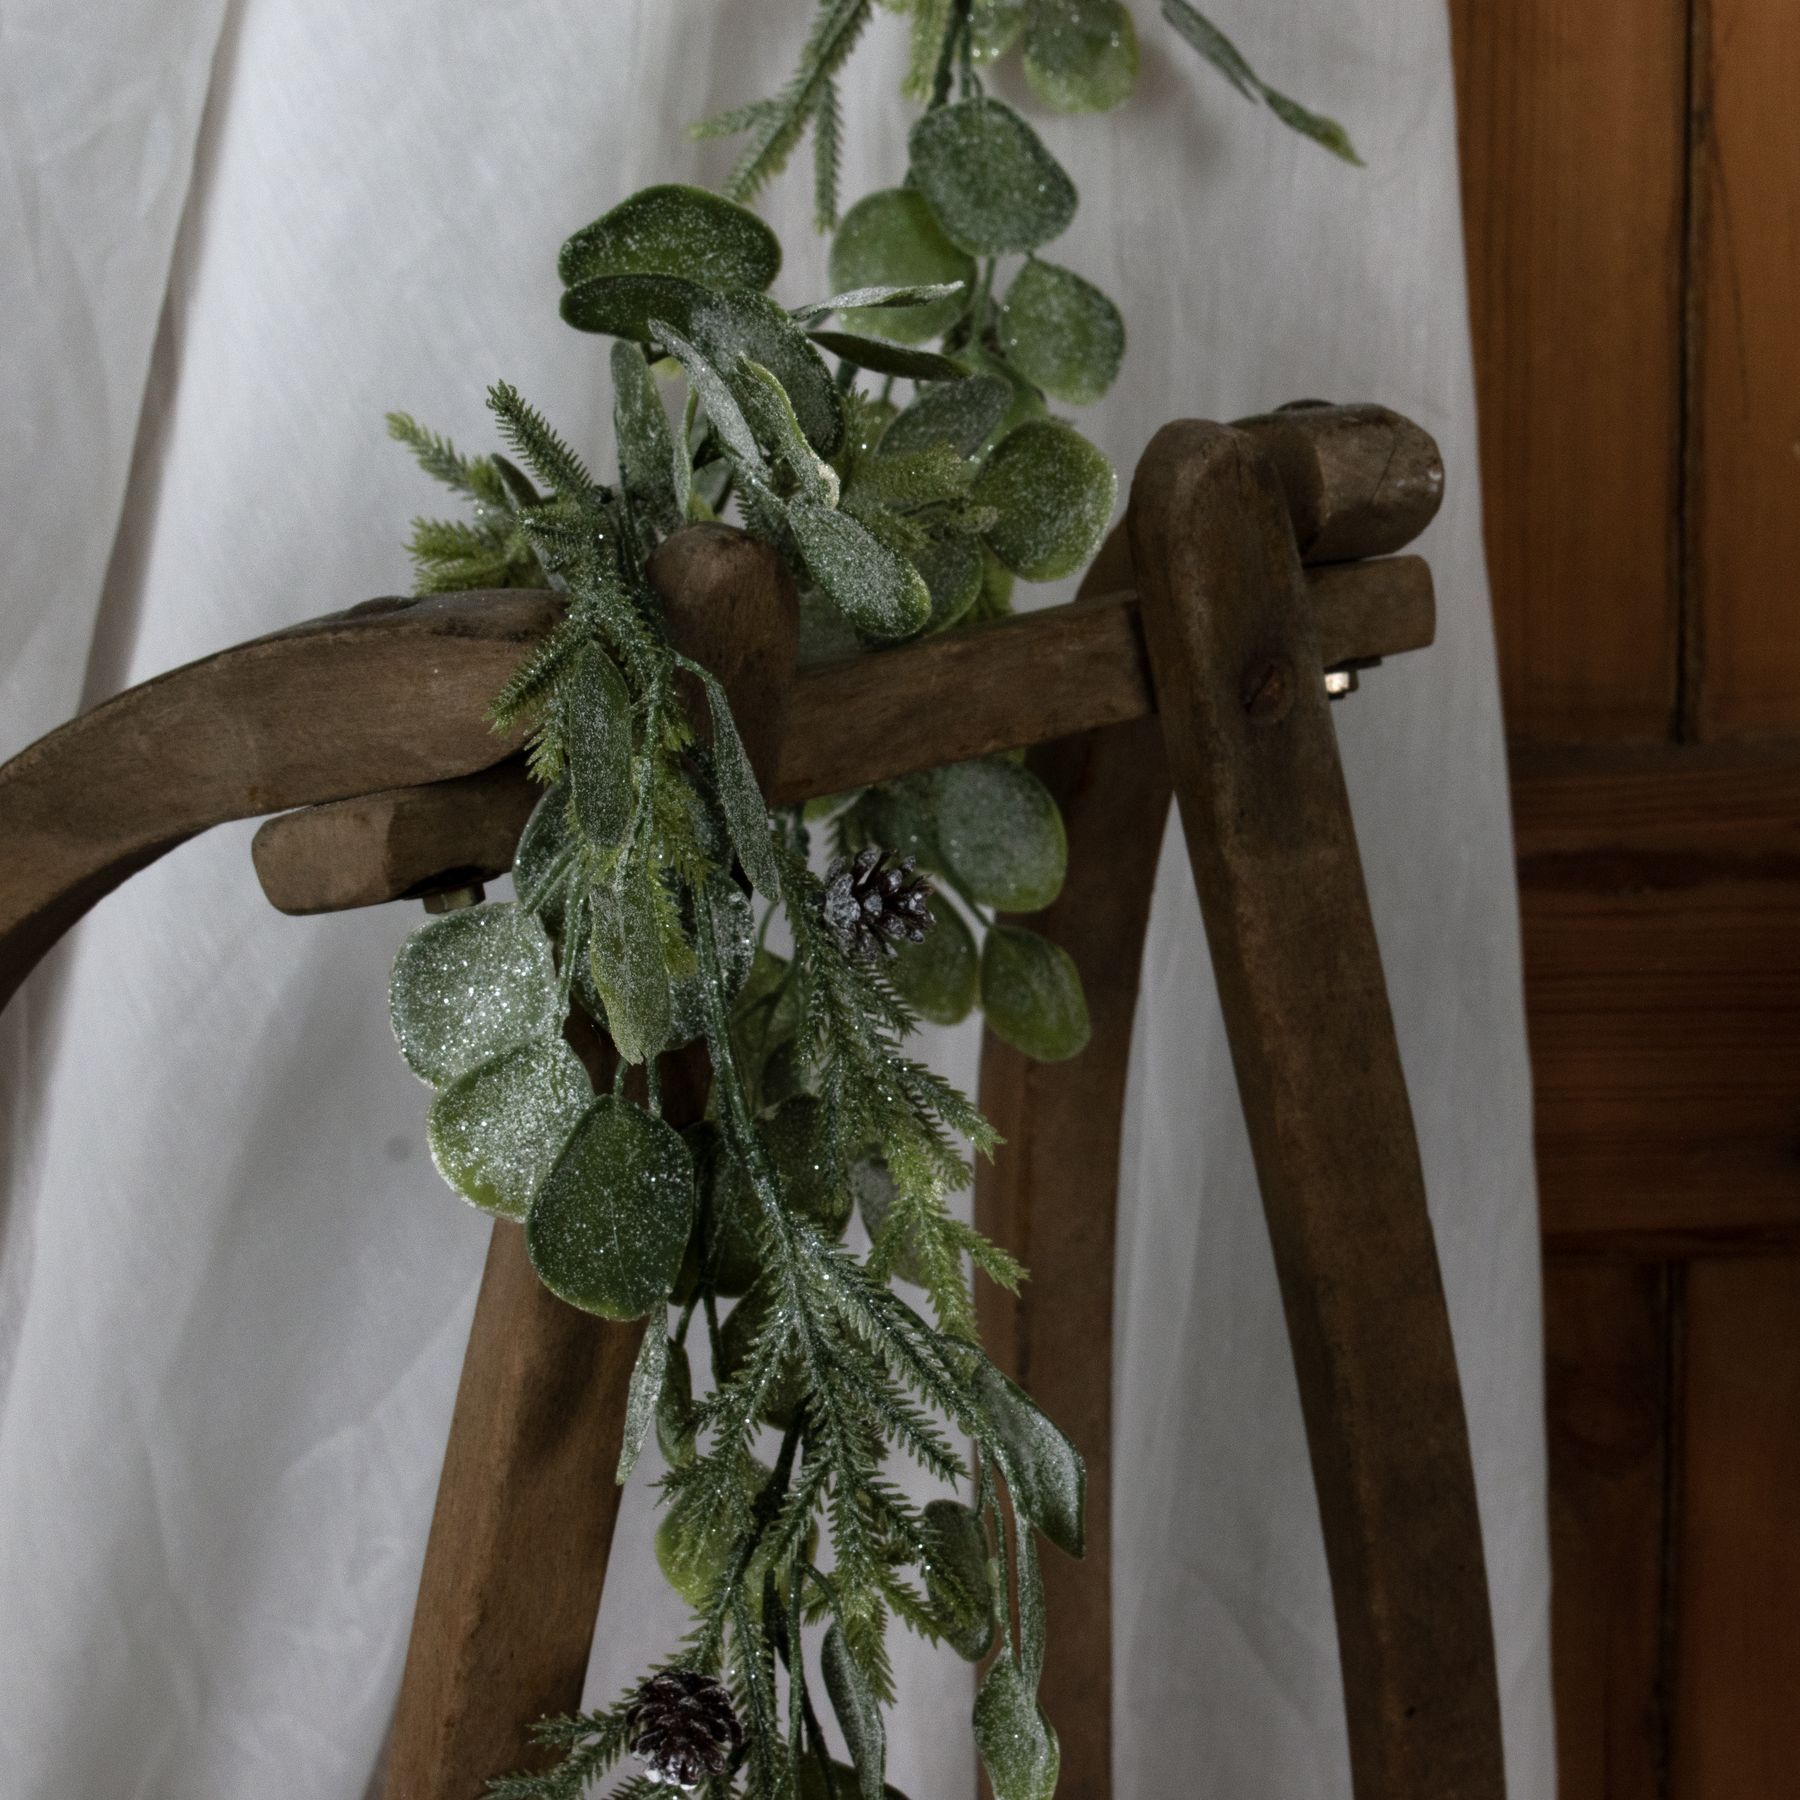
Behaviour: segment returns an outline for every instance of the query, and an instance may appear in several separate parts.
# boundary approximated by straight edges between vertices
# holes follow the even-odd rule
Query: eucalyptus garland
[[[434,1089],[428,1141],[445,1180],[479,1208],[521,1222],[536,1273],[563,1300],[612,1320],[648,1319],[630,1388],[620,1481],[654,1430],[667,1469],[655,1554],[695,1616],[689,1635],[610,1709],[536,1727],[555,1765],[493,1783],[494,1795],[570,1800],[633,1754],[630,1795],[666,1782],[718,1796],[883,1799],[891,1620],[988,1664],[974,1708],[973,1735],[998,1800],[1048,1800],[1057,1777],[1057,1739],[1036,1698],[1045,1640],[1036,1538],[1082,1553],[1084,1468],[1072,1445],[978,1347],[970,1269],[1012,1289],[1024,1272],[948,1206],[995,1135],[971,1102],[904,1049],[918,1018],[954,1024],[979,1005],[991,1030],[1035,1059],[1068,1058],[1087,1042],[1087,1010],[1073,961],[1037,932],[995,918],[1043,909],[1063,884],[1067,844],[1053,797],[1016,758],[990,757],[769,813],[718,681],[673,644],[646,563],[670,532],[727,514],[781,553],[800,591],[803,662],[861,652],[1008,613],[1015,580],[1057,580],[1087,563],[1110,522],[1117,477],[1099,450],[1048,406],[1096,401],[1118,374],[1126,332],[1116,305],[1082,274],[1041,256],[1076,213],[1076,186],[1023,116],[985,90],[983,70],[1015,50],[1034,94],[1064,112],[1101,111],[1126,99],[1139,61],[1132,15],[1116,0],[882,0],[911,19],[907,93],[922,104],[892,185],[839,212],[840,76],[875,0],[821,0],[793,75],[779,92],[695,127],[744,145],[721,194],[670,184],[636,192],[568,239],[559,256],[564,321],[610,338],[619,476],[604,484],[534,408],[503,383],[488,396],[509,453],[470,458],[400,414],[389,429],[471,506],[467,521],[416,521],[411,543],[420,592],[550,586],[567,596],[563,619],[494,699],[496,727],[527,730],[530,771],[546,788],[515,854],[516,899],[443,913],[405,941],[390,983],[393,1027],[409,1066]],[[748,204],[811,133],[817,225],[830,233],[831,297],[789,309],[772,300],[782,246]],[[1228,39],[1184,0],[1162,0],[1166,19],[1245,96],[1353,162],[1343,130],[1264,84]],[[711,1067],[706,1117],[680,1131],[662,1115],[660,1059],[699,1038]],[[600,1094],[564,1034],[573,1012],[602,1029],[618,1053],[618,1079]],[[946,1490],[917,1505],[889,1472],[897,1450]],[[688,1347],[703,1334],[712,1382],[696,1393]],[[831,1759],[820,1700],[834,1713],[851,1764]],[[870,1241],[860,1257],[842,1242],[857,1209]]]

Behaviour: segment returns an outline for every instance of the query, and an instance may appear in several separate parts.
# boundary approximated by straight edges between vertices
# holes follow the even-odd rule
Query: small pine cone
[[[888,853],[877,846],[867,846],[851,861],[839,857],[828,868],[822,914],[826,925],[846,955],[868,958],[880,950],[894,957],[899,941],[921,942],[932,920],[928,905],[932,890],[927,879],[914,874],[915,859],[909,855],[892,867],[885,866]]]
[[[721,1774],[743,1744],[743,1732],[727,1692],[715,1678],[690,1670],[675,1668],[661,1671],[644,1682],[626,1716],[630,1751],[645,1761],[645,1778],[653,1784],[669,1784],[685,1792],[695,1789],[706,1776]]]

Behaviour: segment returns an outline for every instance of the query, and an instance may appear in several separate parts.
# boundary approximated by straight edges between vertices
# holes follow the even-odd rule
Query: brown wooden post
[[[1159,708],[1271,1236],[1300,1387],[1337,1614],[1356,1795],[1362,1800],[1502,1800],[1504,1790],[1494,1650],[1470,1449],[1412,1121],[1293,532],[1275,469],[1249,436],[1224,427],[1183,421],[1159,431],[1136,472],[1128,519]]]

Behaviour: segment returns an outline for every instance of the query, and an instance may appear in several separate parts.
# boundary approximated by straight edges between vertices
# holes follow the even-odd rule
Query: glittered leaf
[[[573,814],[583,834],[596,848],[611,849],[623,844],[632,816],[634,796],[631,778],[632,716],[630,697],[623,678],[610,657],[595,644],[581,650],[561,688]]]
[[[958,910],[940,893],[931,898],[933,921],[922,942],[902,944],[888,971],[896,988],[916,1013],[933,1024],[954,1025],[967,1016],[976,1002],[979,985],[979,957],[974,938]]]
[[[621,1487],[629,1480],[658,1410],[668,1368],[670,1345],[664,1320],[653,1317],[646,1328],[634,1365],[628,1390],[626,1412],[615,1479]]]
[[[559,256],[559,273],[565,287],[596,276],[628,274],[671,274],[712,287],[768,288],[781,267],[781,246],[775,234],[757,215],[708,191],[689,186],[668,183],[640,190],[565,241]]]
[[[522,899],[540,889],[553,867],[572,841],[569,813],[570,789],[566,778],[547,789],[532,810],[521,835],[514,855],[513,876],[515,891]],[[544,895],[538,913],[552,935],[561,931],[563,912],[563,890],[559,883]]]
[[[784,388],[770,371],[749,359],[739,358],[732,387],[759,442],[791,476],[799,498],[830,506],[836,501],[839,489],[835,471],[814,454],[803,432]]]
[[[1065,1553],[1078,1558],[1084,1554],[1086,1470],[1081,1457],[1064,1433],[1041,1411],[1024,1390],[982,1357],[976,1367],[974,1382],[985,1418],[1007,1452],[1012,1500],[1016,1510]]]
[[[689,459],[677,449],[656,383],[641,351],[632,342],[615,342],[610,356],[614,388],[614,421],[622,486],[637,515],[661,532],[673,531],[686,519]]]
[[[1063,112],[1103,111],[1118,105],[1130,94],[1138,70],[1139,48],[1131,16],[1119,0],[1028,0],[1024,25],[1024,70],[1031,89],[1047,104]]]
[[[897,1199],[897,1189],[886,1161],[878,1156],[868,1156],[850,1165],[850,1184],[858,1213],[872,1241],[879,1236]],[[931,1271],[912,1233],[903,1234],[898,1253],[892,1258],[892,1272],[901,1279],[922,1287],[929,1287],[932,1280]]]
[[[514,1220],[524,1218],[531,1194],[552,1165],[572,1129],[594,1096],[581,1061],[560,1038],[518,1045],[453,1080],[437,1094],[428,1117],[427,1138],[433,1160],[444,1179],[461,1195],[483,1210]]]
[[[931,1550],[924,1568],[927,1593],[945,1638],[965,1660],[980,1661],[992,1646],[995,1633],[988,1541],[980,1519],[974,1511],[954,1500],[938,1498],[923,1508],[923,1528]]]
[[[1004,102],[985,97],[965,100],[926,113],[913,127],[909,140],[913,177],[948,239],[980,256],[1032,250],[1058,236],[1072,220],[1078,201],[1073,183],[1027,122]]]
[[[946,443],[963,455],[971,455],[997,429],[1012,403],[1013,389],[1006,380],[990,375],[973,375],[959,382],[930,386],[896,417],[881,438],[880,453],[884,455],[913,452]]]
[[[797,546],[811,576],[853,626],[870,637],[889,639],[904,637],[919,629],[930,616],[931,596],[921,575],[846,514],[822,507],[797,504],[789,508],[789,520]]]
[[[1042,782],[1027,769],[1006,757],[990,757],[939,768],[933,776],[938,852],[948,873],[975,901],[1009,912],[1034,912],[1050,904],[1061,890],[1067,866],[1066,832],[1056,802]]]
[[[768,369],[783,387],[811,447],[822,457],[832,456],[842,444],[844,425],[843,399],[818,351],[785,311],[764,295],[736,291],[708,295],[691,313],[691,338],[721,370],[734,369],[739,355]]]
[[[915,308],[846,309],[841,320],[846,329],[914,345],[941,336],[962,312],[977,275],[974,260],[946,237],[922,195],[912,188],[890,188],[867,195],[847,212],[834,238],[830,254],[830,280],[839,290],[888,285],[958,285],[959,292]]]
[[[740,862],[756,889],[768,899],[780,898],[780,869],[771,838],[768,814],[756,777],[731,713],[729,703],[721,685],[711,674],[698,670],[706,688],[713,725],[713,761],[719,801]]]
[[[577,329],[647,342],[653,337],[651,322],[659,318],[684,331],[695,309],[707,297],[707,290],[695,283],[670,275],[605,275],[584,280],[566,290],[559,305],[563,320]]]
[[[1078,969],[1067,952],[1038,934],[1019,927],[997,925],[989,929],[982,950],[981,997],[986,1023],[999,1037],[1035,1060],[1047,1062],[1066,1060],[1084,1049],[1090,1034],[1090,1021]]]
[[[516,1045],[554,1035],[560,1023],[556,975],[549,940],[536,917],[519,913],[511,903],[495,902],[442,915],[415,930],[397,954],[390,982],[390,1012],[396,1037],[408,1065],[423,1079],[439,1086]]]
[[[832,1153],[823,1104],[813,1096],[801,1094],[785,1099],[758,1128],[779,1177],[784,1204],[816,1224],[829,1238],[842,1236],[854,1206],[842,1160]]]
[[[936,283],[874,284],[835,294],[822,301],[792,309],[790,315],[797,323],[808,326],[816,325],[836,312],[870,308],[889,309],[918,307],[963,296],[962,281]]]
[[[820,1658],[824,1683],[857,1775],[861,1800],[883,1800],[886,1747],[886,1735],[879,1701],[867,1678],[850,1651],[841,1624],[834,1622],[825,1635]]]
[[[658,1448],[669,1468],[677,1468],[692,1460],[695,1451],[696,1429],[690,1365],[685,1347],[672,1342],[667,1349],[668,1362],[661,1395],[656,1409],[655,1420]]]
[[[947,357],[935,353],[854,334],[827,330],[811,332],[811,341],[822,350],[864,370],[914,381],[929,382],[959,381],[965,376],[964,368]]]
[[[719,959],[721,993],[728,1006],[743,986],[751,969],[755,952],[756,918],[751,902],[729,875],[718,871],[709,878],[705,887]],[[676,1048],[702,1035],[705,1027],[705,1009],[699,968],[675,982],[672,989],[672,1012],[668,1048]]]
[[[1029,580],[1052,580],[1076,571],[1097,551],[1110,521],[1118,481],[1107,458],[1077,431],[1059,420],[1028,420],[1003,439],[991,453],[971,494],[975,503],[994,508],[1000,517],[986,534],[986,543],[1010,569]]]
[[[982,589],[982,556],[979,541],[961,536],[933,539],[909,558],[926,582],[932,603],[926,629],[937,631],[949,628],[967,615]]]
[[[1010,363],[1021,373],[1052,396],[1073,404],[1089,404],[1104,394],[1116,378],[1125,348],[1125,324],[1116,306],[1102,291],[1072,271],[1035,259],[1026,262],[1008,289],[999,317],[999,337]]]
[[[1010,404],[987,441],[991,444],[1003,440],[1016,427],[1030,419],[1043,417],[1047,410],[1043,393],[1003,357],[973,346],[958,353],[958,359],[974,374],[987,376],[1004,381],[1010,392]]]
[[[651,885],[658,877],[635,858],[612,885],[596,887],[591,893],[592,923],[588,969],[605,1010],[607,1027],[621,1056],[629,1063],[641,1063],[667,1047],[673,1022],[671,985],[663,951],[661,918]]]
[[[1032,1686],[1012,1658],[1002,1655],[984,1678],[972,1713],[975,1742],[996,1800],[1052,1800],[1059,1775],[1060,1753],[1056,1735],[1038,1703]]]
[[[652,321],[658,339],[680,363],[697,398],[720,443],[749,474],[766,482],[770,477],[754,433],[732,389],[710,354],[692,341],[673,323],[660,317]]]
[[[1005,53],[1018,39],[1024,23],[1027,0],[974,0],[972,14],[971,50],[976,62],[992,62]]]
[[[695,1197],[690,1161],[680,1136],[664,1122],[609,1094],[594,1101],[571,1135],[557,1161],[532,1198],[526,1225],[527,1250],[539,1277],[552,1292],[576,1307],[613,1319],[639,1318],[670,1293],[692,1225]]]

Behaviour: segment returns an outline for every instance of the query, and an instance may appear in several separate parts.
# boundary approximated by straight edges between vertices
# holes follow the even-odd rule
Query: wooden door
[[[1488,539],[1513,765],[1544,1230],[1559,1754],[1564,1800],[1768,1800],[1800,1777],[1800,1039],[1800,104],[1800,4],[1778,0],[1453,0]]]

